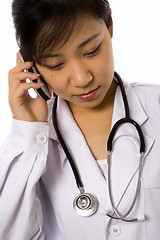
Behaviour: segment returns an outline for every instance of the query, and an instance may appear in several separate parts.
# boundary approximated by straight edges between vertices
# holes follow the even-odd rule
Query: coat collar
[[[129,106],[130,114],[131,118],[135,120],[139,125],[142,125],[148,118],[148,116],[143,108],[142,104],[140,102],[135,89],[133,85],[129,83],[125,82],[123,82]],[[118,85],[115,97],[114,109],[113,114],[112,121],[112,125],[119,119],[125,117],[125,112],[124,105],[121,92],[120,89],[120,87]]]

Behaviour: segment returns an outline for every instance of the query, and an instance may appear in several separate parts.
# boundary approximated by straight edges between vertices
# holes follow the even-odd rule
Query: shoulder
[[[156,84],[142,83],[127,83],[127,85],[131,86],[128,88],[130,92],[131,91],[135,92],[136,95],[141,102],[147,103],[147,102],[153,105],[153,103],[154,103],[158,102],[156,103],[160,104],[160,85]]]
[[[152,84],[136,83],[128,83],[124,82],[124,84],[129,102],[132,110],[133,108],[134,110],[135,111],[131,114],[138,116],[138,114],[136,114],[140,111],[137,109],[143,109],[143,110],[147,116],[152,117],[158,120],[160,116],[160,85],[156,84]]]
[[[130,85],[137,91],[151,92],[155,92],[160,93],[160,85],[158,84],[143,83],[131,83]]]

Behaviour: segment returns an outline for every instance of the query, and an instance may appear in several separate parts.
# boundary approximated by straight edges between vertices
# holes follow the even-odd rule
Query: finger
[[[15,99],[23,97],[26,93],[29,95],[28,92],[29,89],[34,88],[32,89],[37,89],[41,87],[44,84],[40,83],[35,83],[32,82],[28,83],[23,83],[19,85],[16,89],[12,89],[12,87],[9,92],[9,98],[10,100],[14,99],[15,101]]]
[[[18,72],[10,71],[9,74],[9,78],[8,76],[9,81],[9,85],[13,85],[11,84],[15,85],[16,83],[16,85],[21,83],[22,82],[26,82],[26,79],[35,80],[39,77],[39,74],[35,73],[25,72]]]
[[[32,81],[32,80],[36,80],[40,75],[41,74],[26,72],[22,72],[15,74],[15,80],[22,82],[22,81],[26,81],[26,79],[28,79]]]
[[[28,78],[31,80],[29,81],[36,80],[39,75],[33,73],[25,72],[21,72],[16,74],[12,72],[9,77],[8,86],[9,84],[9,95],[11,92],[12,96],[17,90],[17,89],[21,84],[26,83],[26,79]],[[33,85],[28,86],[28,88],[31,87],[35,88],[38,87],[38,88],[42,86],[40,85],[37,86],[35,82]],[[27,83],[29,83],[28,81]]]
[[[22,63],[22,61],[18,52],[17,51],[16,58],[16,65],[20,65],[18,64]]]
[[[31,61],[24,61],[20,53],[18,52],[17,51],[16,58],[16,65],[18,66],[22,66],[22,70],[29,69],[24,67],[27,67],[26,62],[27,64],[30,63],[28,67],[30,68],[33,64],[33,62]]]
[[[33,62],[32,62],[26,61],[28,62],[22,62],[17,65],[17,67],[15,67],[15,70],[20,71],[24,71],[29,69],[33,66]]]
[[[18,65],[25,62],[32,62],[30,61],[24,61],[23,58],[19,52],[17,52],[16,57],[16,65]]]
[[[27,92],[31,89],[35,89],[35,90],[40,88],[40,86],[41,88],[43,84],[41,83],[35,83],[32,82],[28,83],[24,83],[20,85],[19,86],[16,91],[16,94],[14,94],[18,97],[20,97],[26,94],[29,95],[29,92]]]

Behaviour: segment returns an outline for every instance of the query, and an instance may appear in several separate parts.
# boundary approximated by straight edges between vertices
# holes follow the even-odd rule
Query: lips
[[[99,87],[86,93],[84,93],[76,96],[82,100],[88,100],[86,101],[91,100],[95,97],[95,96],[97,92]]]

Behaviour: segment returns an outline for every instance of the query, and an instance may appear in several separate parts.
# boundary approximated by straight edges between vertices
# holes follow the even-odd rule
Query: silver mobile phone
[[[50,99],[51,97],[51,93],[44,79],[44,77],[43,79],[41,75],[40,78],[39,76],[36,80],[32,80],[32,81],[38,83],[36,82],[40,83],[39,82],[44,84],[43,86],[37,89],[34,89],[38,96],[39,96],[46,101]],[[28,61],[23,51],[22,50],[21,48],[18,53],[22,62],[24,62]],[[39,74],[38,70],[35,64],[31,67],[33,68],[28,69],[27,71],[34,73],[38,73]]]

